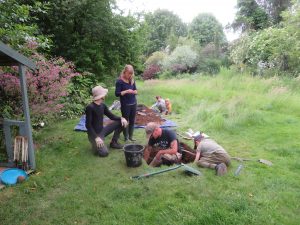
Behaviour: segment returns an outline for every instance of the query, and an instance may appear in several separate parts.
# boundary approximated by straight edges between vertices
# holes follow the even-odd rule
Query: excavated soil
[[[165,122],[165,120],[160,117],[159,113],[156,112],[149,108],[144,105],[141,104],[137,106],[137,110],[135,124],[138,125],[145,125],[150,122],[155,122],[161,124]],[[182,152],[182,158],[181,162],[186,163],[190,163],[194,161],[195,157],[195,151],[186,144],[182,142],[180,142],[180,147],[183,151]],[[157,152],[158,151],[154,150],[150,153],[150,157],[147,163],[149,164],[157,153]]]
[[[180,147],[182,150],[182,158],[181,162],[184,163],[190,163],[194,161],[195,160],[195,156],[196,154],[195,150],[194,150],[186,144],[182,142],[179,142]]]
[[[154,112],[153,110],[149,108],[144,105],[138,105],[137,108],[136,116],[135,120],[135,124],[138,125],[142,126],[145,125],[150,122],[155,122],[161,124],[165,122],[165,120],[160,117],[159,113]]]
[[[186,144],[182,142],[179,142],[180,147],[182,152],[182,158],[180,162],[177,163],[183,163],[187,164],[188,163],[192,163],[195,159],[196,152],[190,147]],[[147,159],[147,164],[150,164],[151,162],[158,152],[158,149],[153,149],[150,153],[148,161]]]

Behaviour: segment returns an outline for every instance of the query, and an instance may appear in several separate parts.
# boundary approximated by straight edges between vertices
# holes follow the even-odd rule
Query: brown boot
[[[219,164],[215,167],[216,173],[217,174],[215,175],[222,176],[227,173],[227,165],[226,167],[225,163],[221,163]]]

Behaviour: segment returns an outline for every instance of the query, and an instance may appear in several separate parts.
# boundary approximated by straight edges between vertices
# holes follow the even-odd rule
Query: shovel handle
[[[132,176],[131,179],[140,179],[146,177],[150,177],[150,176],[166,172],[173,170],[174,170],[183,166],[181,163],[180,165],[178,165],[174,167],[169,168],[154,172],[143,174],[142,175]]]

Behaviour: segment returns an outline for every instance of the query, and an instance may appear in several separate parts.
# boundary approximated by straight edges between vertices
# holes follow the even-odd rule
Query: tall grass
[[[104,159],[93,156],[85,133],[71,131],[78,120],[63,121],[45,128],[35,139],[39,147],[37,154],[37,173],[26,182],[15,187],[7,188],[0,193],[0,224],[173,224],[298,224],[300,220],[299,212],[300,192],[299,158],[300,154],[300,91],[296,87],[297,79],[252,77],[245,75],[240,75],[228,70],[222,70],[220,75],[214,77],[198,75],[189,78],[168,80],[156,80],[138,83],[138,102],[149,106],[153,104],[156,95],[170,98],[173,105],[173,114],[167,117],[178,124],[177,131],[182,133],[189,128],[205,132],[227,149],[230,155],[254,159],[254,161],[243,162],[244,168],[239,176],[232,175],[240,162],[233,161],[227,175],[223,177],[216,177],[213,170],[201,169],[203,177],[188,177],[181,171],[174,171],[138,181],[129,180],[130,176],[158,170],[144,164],[137,168],[126,168],[123,151],[111,150],[109,157]],[[135,136],[141,144],[147,143],[143,129],[136,129]],[[273,161],[273,166],[269,167],[256,161],[261,158]],[[114,98],[112,89],[107,102],[110,104]],[[105,142],[109,144],[109,137]]]

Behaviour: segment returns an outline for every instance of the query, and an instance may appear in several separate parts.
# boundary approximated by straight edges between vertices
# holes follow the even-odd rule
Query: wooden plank
[[[34,63],[29,59],[23,55],[19,53],[13,49],[6,45],[2,42],[0,40],[0,52],[2,52],[1,57],[4,64],[8,63],[8,64],[12,62],[13,59],[15,61],[15,65],[17,65],[20,63],[32,69],[34,69],[36,68],[35,63]],[[4,54],[5,56],[2,55]]]
[[[19,64],[20,83],[21,85],[23,105],[23,109],[25,120],[25,135],[27,136],[28,140],[28,148],[29,164],[30,168],[34,170],[36,166],[35,159],[35,155],[33,142],[32,135],[31,124],[28,99],[26,84],[25,70],[25,66],[21,64]]]

